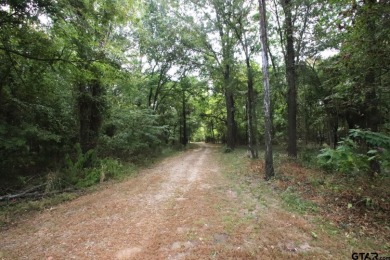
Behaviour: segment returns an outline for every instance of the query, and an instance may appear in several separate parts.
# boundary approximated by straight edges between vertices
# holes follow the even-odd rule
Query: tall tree
[[[288,112],[288,146],[287,148],[289,157],[297,157],[297,98],[296,81],[295,62],[294,39],[293,31],[292,10],[292,5],[291,0],[281,0],[281,2],[285,16],[285,20],[284,24],[286,37],[286,50],[285,59],[286,73],[286,77],[288,88],[287,98]]]
[[[262,56],[262,71],[263,75],[264,95],[264,110],[265,132],[265,179],[268,180],[274,175],[273,161],[272,144],[272,128],[271,111],[270,88],[269,82],[268,59],[267,51],[268,49],[267,34],[267,30],[266,9],[265,0],[259,0],[260,26],[260,38],[262,50],[261,52]]]
[[[300,112],[306,110],[305,106],[302,102],[298,102],[299,94],[299,89],[302,83],[299,78],[304,73],[299,69],[305,67],[306,62],[318,59],[319,53],[330,46],[334,40],[333,28],[329,22],[337,11],[333,6],[325,2],[320,2],[312,0],[274,0],[270,10],[272,22],[270,29],[274,42],[278,42],[277,50],[281,50],[281,55],[271,56],[274,72],[278,69],[278,60],[279,56],[284,60],[285,76],[285,80],[279,79],[279,85],[284,86],[283,82],[287,82],[287,93],[284,93],[283,87],[279,90],[286,96],[287,104],[286,115],[287,121],[286,134],[288,141],[287,149],[289,156],[296,157],[297,153],[297,142],[298,136],[305,139],[307,126],[306,117]],[[275,44],[273,44],[272,49],[275,50]],[[303,131],[298,131],[299,126]]]
[[[227,117],[227,146],[232,149],[236,148],[235,147],[236,131],[235,110],[234,95],[232,80],[232,74],[234,53],[233,50],[234,46],[234,42],[233,31],[230,26],[231,19],[233,18],[234,6],[232,2],[228,2],[217,0],[212,1],[212,5],[215,11],[216,17],[216,26],[219,34],[222,51],[222,60],[221,65],[223,73],[223,80]]]
[[[126,23],[124,19],[128,11],[125,7],[110,1],[100,0],[102,1],[61,1],[58,5],[60,12],[56,19],[53,30],[54,30],[63,43],[64,53],[76,61],[72,69],[74,90],[77,98],[77,112],[79,124],[79,142],[83,153],[96,148],[106,108],[106,86],[105,82],[110,70],[119,70],[121,65],[117,55],[114,52],[115,44],[120,41],[118,26]]]
[[[369,129],[375,132],[379,130],[383,116],[381,106],[381,98],[386,91],[382,88],[386,85],[387,76],[389,72],[389,66],[388,42],[390,38],[388,34],[389,17],[385,15],[390,9],[386,1],[366,0],[358,5],[352,6],[348,13],[352,18],[352,27],[348,28],[347,24],[341,26],[347,27],[347,38],[343,44],[341,52],[343,56],[341,61],[347,73],[347,77],[352,79],[354,92],[360,94],[357,98],[353,100],[357,108],[356,112],[349,110],[347,117],[347,121],[350,128],[360,127]]]
[[[197,10],[197,14],[193,16],[189,15],[185,8],[182,12],[182,20],[188,24],[186,29],[192,34],[185,41],[186,46],[199,55],[200,59],[194,62],[205,70],[216,86],[214,90],[223,92],[226,110],[226,135],[225,137],[227,145],[230,149],[234,149],[236,144],[237,130],[237,125],[235,117],[236,110],[235,103],[235,87],[233,74],[234,72],[234,50],[237,40],[232,29],[231,24],[234,20],[234,13],[238,7],[234,1],[210,0],[212,1],[198,1],[192,0],[190,7],[192,11]],[[184,2],[181,6],[185,7]]]
[[[249,17],[253,6],[253,1],[249,1],[248,3],[242,2],[243,6],[239,11],[235,13],[235,17],[234,24],[232,24],[232,27],[244,53],[245,57],[245,62],[247,75],[247,118],[248,150],[251,158],[258,158],[257,136],[256,115],[256,99],[254,87],[254,76],[253,69],[251,65],[251,58],[255,43],[255,37],[257,37],[253,29],[248,26],[252,22],[247,19],[248,15]]]
[[[190,55],[188,51],[184,46],[182,42],[186,35],[186,31],[181,28],[176,16],[172,15],[175,12],[172,10],[174,6],[170,5],[169,1],[164,1],[148,0],[146,3],[141,25],[137,29],[137,36],[139,40],[139,47],[142,58],[140,62],[144,65],[145,77],[149,80],[146,87],[144,83],[140,88],[148,88],[146,100],[147,106],[158,113],[160,105],[164,103],[164,99],[174,91],[179,79],[183,77],[185,71],[190,67],[190,63],[188,59]]]

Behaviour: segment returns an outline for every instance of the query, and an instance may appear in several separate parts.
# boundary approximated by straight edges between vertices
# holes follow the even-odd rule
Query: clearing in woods
[[[259,192],[256,198],[238,183],[224,173],[231,171],[233,166],[221,158],[219,146],[200,143],[196,148],[166,159],[150,168],[142,171],[138,176],[124,182],[103,186],[101,190],[29,216],[5,230],[1,231],[0,244],[0,259],[350,259],[353,248],[343,234],[331,235],[324,231],[308,217],[286,211],[277,195],[260,178],[258,185]]]

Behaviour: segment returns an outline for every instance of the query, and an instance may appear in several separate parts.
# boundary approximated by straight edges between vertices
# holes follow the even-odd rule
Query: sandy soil
[[[22,221],[16,226],[2,232],[0,239],[0,259],[272,259],[282,255],[292,258],[303,258],[296,253],[302,250],[308,258],[314,256],[305,251],[315,251],[316,256],[330,257],[329,252],[312,245],[310,233],[310,224],[301,218],[281,210],[274,202],[269,208],[257,204],[250,210],[242,206],[243,201],[238,198],[237,192],[231,190],[228,182],[221,173],[222,167],[216,156],[218,147],[204,144],[197,148],[167,159],[149,169],[142,171],[138,177],[118,184],[103,186],[101,190],[36,214]]]

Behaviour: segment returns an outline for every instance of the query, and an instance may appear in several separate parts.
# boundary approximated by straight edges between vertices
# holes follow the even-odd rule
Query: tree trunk
[[[227,115],[227,140],[226,140],[228,148],[233,149],[235,148],[235,127],[236,129],[234,115],[235,111],[234,104],[234,100],[232,90],[230,84],[230,69],[229,64],[225,66],[224,76],[225,92],[225,96]]]
[[[381,113],[379,107],[379,101],[377,95],[377,78],[376,71],[373,69],[378,66],[376,66],[376,60],[372,58],[374,64],[368,64],[367,68],[367,72],[365,76],[365,83],[369,90],[366,94],[365,98],[366,104],[369,104],[367,108],[365,113],[366,121],[366,125],[370,130],[374,132],[378,132],[379,128]],[[365,14],[366,22],[366,27],[368,38],[369,36],[368,42],[373,46],[377,46],[377,42],[375,34],[377,33],[377,27],[375,22],[375,18],[371,15],[372,11],[377,3],[375,0],[368,0],[365,4],[367,7],[367,13]],[[376,159],[370,161],[370,168],[372,176],[381,172],[381,167],[379,161]],[[369,57],[376,54],[370,53],[369,49],[366,54]],[[369,146],[368,149],[374,149],[374,146]]]
[[[374,68],[379,66],[377,66],[375,58],[371,58],[370,61],[371,64],[367,64],[367,69],[364,81],[369,91],[366,94],[365,99],[365,103],[370,105],[366,109],[365,113],[366,119],[366,125],[372,132],[377,132],[380,122],[380,118],[379,101],[377,95],[377,74]],[[365,18],[366,29],[368,37],[368,43],[366,44],[371,44],[373,46],[377,46],[376,34],[378,30],[376,25],[375,16],[370,15],[376,11],[372,11],[377,3],[375,0],[368,0],[365,4],[367,7],[367,13],[363,14]],[[366,57],[375,56],[375,51],[371,51],[368,47],[367,50]]]
[[[267,48],[267,34],[266,13],[265,0],[259,0],[260,26],[260,36],[262,51],[262,71],[263,75],[264,95],[264,109],[265,131],[265,179],[268,180],[274,175],[273,161],[272,146],[272,133],[271,110],[270,90],[269,79],[268,63]]]
[[[295,62],[294,46],[293,29],[291,7],[291,0],[283,0],[281,1],[285,16],[286,43],[286,54],[285,58],[286,70],[286,77],[288,88],[288,95],[287,99],[288,107],[288,146],[287,150],[290,157],[297,157],[297,128],[296,124],[297,118],[297,105],[296,101],[297,97],[296,85]]]
[[[153,93],[153,89],[152,85],[149,89],[148,102],[148,106],[146,107],[151,108],[152,106],[152,99]]]
[[[187,145],[188,141],[187,132],[186,107],[185,91],[183,89],[182,94],[182,125],[183,123],[182,132],[182,145]]]
[[[79,120],[79,139],[81,148],[83,153],[96,148],[103,117],[102,114],[104,105],[103,102],[103,89],[99,81],[100,80],[95,79],[86,84],[81,84],[79,87],[78,110]]]
[[[258,158],[258,153],[256,133],[257,133],[256,128],[255,104],[254,83],[254,79],[250,61],[250,46],[247,40],[246,33],[245,29],[243,28],[243,24],[240,18],[238,22],[240,24],[240,28],[233,26],[236,36],[240,43],[242,47],[245,57],[247,76],[247,90],[246,119],[247,123],[246,128],[246,139],[248,143],[248,153],[251,158]]]
[[[247,95],[248,103],[247,115],[248,119],[248,148],[250,153],[250,157],[253,158],[258,158],[257,140],[256,135],[256,125],[255,106],[255,100],[253,78],[252,68],[251,67],[249,57],[246,58],[247,76],[247,83],[248,91]]]

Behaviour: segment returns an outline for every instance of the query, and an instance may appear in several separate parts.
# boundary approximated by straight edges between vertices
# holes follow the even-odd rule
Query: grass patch
[[[302,199],[298,193],[294,192],[294,190],[292,187],[288,187],[286,190],[281,193],[281,197],[286,206],[287,207],[291,210],[301,214],[309,213],[307,212],[313,213],[317,212],[317,205],[314,203],[310,201]]]
[[[345,176],[334,174],[328,174],[316,168],[311,168],[310,153],[315,156],[312,151],[307,151],[302,155],[306,164],[301,163],[300,159],[290,159],[282,149],[274,149],[274,165],[276,176],[269,183],[263,180],[265,166],[262,159],[252,160],[245,156],[246,148],[239,148],[229,153],[220,152],[221,162],[224,167],[224,174],[231,181],[230,188],[237,194],[237,198],[240,202],[240,212],[245,211],[245,215],[240,216],[246,224],[252,223],[253,227],[252,232],[271,241],[277,240],[282,241],[286,239],[283,234],[277,239],[279,226],[286,224],[286,236],[292,228],[296,234],[296,243],[303,242],[302,232],[310,244],[325,248],[328,246],[336,258],[340,259],[351,254],[346,248],[350,248],[387,252],[389,251],[390,231],[389,218],[390,200],[389,193],[390,182],[385,176],[370,180],[367,176]],[[303,259],[313,257],[314,252],[302,252]],[[263,152],[258,157],[263,158]],[[257,224],[252,220],[256,218]],[[247,216],[253,214],[253,218]],[[263,243],[258,241],[257,245]]]

